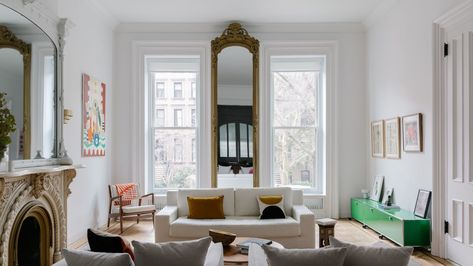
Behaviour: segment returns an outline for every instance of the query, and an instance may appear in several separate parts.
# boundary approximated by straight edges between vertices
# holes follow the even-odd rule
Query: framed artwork
[[[84,73],[82,76],[83,101],[82,112],[82,156],[90,157],[93,156],[105,156],[106,142],[105,125],[106,89],[105,83],[101,82],[94,78]]]
[[[371,143],[372,157],[384,158],[384,121],[380,120],[382,121],[376,121],[371,123]]]
[[[400,119],[401,118],[398,117],[390,119],[384,121],[385,143],[385,154],[386,158],[399,159],[401,154],[400,151],[401,147],[400,144]]]
[[[382,191],[384,180],[384,176],[376,176],[373,185],[371,192],[370,199],[379,202],[381,199]]]
[[[414,211],[414,215],[422,218],[426,218],[431,198],[431,191],[420,189],[419,189],[418,193],[415,207]]]
[[[419,113],[411,115],[402,117],[403,131],[403,149],[407,152],[411,151],[416,152],[423,152],[423,139],[422,114]]]

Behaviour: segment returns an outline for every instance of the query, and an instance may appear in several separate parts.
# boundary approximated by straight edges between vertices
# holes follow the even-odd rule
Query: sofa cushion
[[[135,266],[130,256],[126,253],[105,253],[76,250],[63,249],[62,253],[68,266],[81,266],[85,265],[92,266]]]
[[[344,265],[347,266],[380,265],[387,266],[407,266],[409,262],[413,249],[412,247],[388,247],[366,246],[359,246],[344,242],[330,236],[330,243],[332,247],[343,247],[347,248],[347,254]]]
[[[135,249],[136,257],[135,264],[138,266],[161,265],[172,266],[186,265],[191,266],[200,266],[204,265],[207,254],[211,241],[210,236],[196,240],[175,242],[157,243],[147,243],[135,241],[131,241]]]
[[[290,216],[285,219],[276,219],[260,220],[258,216],[227,216],[226,219],[189,219],[186,217],[180,217],[170,225],[170,236],[177,237],[187,238],[189,237],[196,238],[208,235],[208,230],[213,229],[227,231],[243,237],[258,237],[263,238],[300,236],[300,224]]]
[[[323,266],[327,265],[334,266],[343,266],[347,251],[346,248],[313,249],[281,249],[271,246],[263,245],[262,247],[267,257],[268,265],[273,266],[284,266],[288,265],[307,266]]]
[[[195,219],[225,219],[223,207],[224,196],[220,196],[208,197],[187,197],[189,212],[188,218]]]
[[[234,216],[234,188],[224,188],[226,189],[219,188],[214,189],[179,189],[178,192],[177,202],[178,210],[178,216],[180,217],[189,215],[189,210],[187,200],[188,196],[198,197],[205,196],[218,196],[223,195],[224,197],[223,207],[225,216]]]
[[[235,189],[235,216],[259,216],[259,208],[257,198],[263,195],[283,195],[284,201],[284,210],[286,215],[291,216],[293,203],[292,196],[292,192],[291,188],[287,187],[280,187],[276,188],[239,188]]]
[[[91,251],[95,252],[118,253],[128,253],[134,261],[134,256],[130,242],[124,238],[118,235],[110,234],[110,233],[89,228],[87,231],[87,237],[89,245]]]

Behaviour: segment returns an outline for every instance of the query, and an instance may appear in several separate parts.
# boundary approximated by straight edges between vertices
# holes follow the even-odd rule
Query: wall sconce
[[[70,121],[68,120],[71,120],[73,116],[73,113],[71,109],[64,109],[64,124],[66,124]]]

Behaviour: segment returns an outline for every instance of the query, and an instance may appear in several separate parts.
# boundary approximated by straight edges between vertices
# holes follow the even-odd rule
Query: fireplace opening
[[[32,217],[27,217],[23,222],[20,229],[18,240],[18,248],[17,252],[18,256],[18,265],[41,266],[41,258],[40,253],[41,245],[40,227],[39,223],[36,218]]]
[[[51,265],[52,263],[53,248],[52,243],[52,225],[49,213],[47,211],[40,202],[32,202],[22,209],[16,219],[11,232],[9,254],[9,266],[34,266]]]

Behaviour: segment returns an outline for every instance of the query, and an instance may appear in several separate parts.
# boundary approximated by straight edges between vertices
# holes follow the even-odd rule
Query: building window
[[[323,106],[323,98],[325,57],[321,56],[271,56],[272,131],[273,148],[272,153],[273,160],[272,165],[272,180],[274,186],[291,186],[302,188],[307,192],[316,193],[323,193],[325,180],[323,166],[324,149]]]
[[[165,110],[163,109],[157,109],[156,112],[156,120],[155,122],[157,127],[164,127],[165,125]]]
[[[149,109],[149,113],[154,115],[154,123],[150,123],[150,153],[154,159],[149,162],[150,169],[148,183],[151,191],[158,193],[164,193],[167,189],[186,188],[193,188],[197,186],[197,164],[199,160],[196,145],[197,131],[199,127],[198,119],[192,119],[190,115],[197,117],[198,113],[192,114],[190,110],[198,110],[196,99],[188,98],[183,103],[183,84],[189,84],[196,81],[200,71],[200,56],[181,57],[161,56],[151,56],[146,59],[149,72],[148,79],[153,81],[149,84],[156,84],[155,89],[150,88],[149,92],[154,94]],[[171,97],[161,97],[160,84],[170,84]]]
[[[181,98],[183,97],[182,90],[182,82],[174,82],[174,98]]]
[[[194,98],[195,100],[196,96],[196,82],[191,82],[191,98]]]
[[[196,123],[196,109],[191,109],[191,127],[195,127]]]
[[[156,82],[156,97],[159,98],[165,98],[165,83],[163,82]]]
[[[175,109],[174,112],[174,126],[177,127],[182,127],[183,125],[182,113],[182,109]]]

